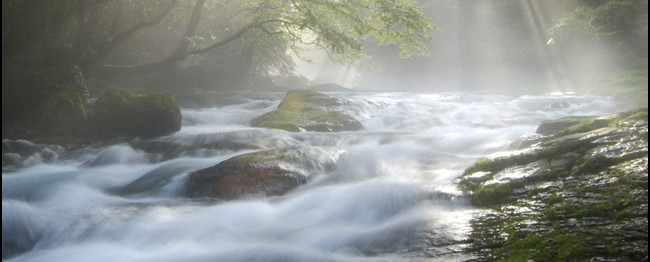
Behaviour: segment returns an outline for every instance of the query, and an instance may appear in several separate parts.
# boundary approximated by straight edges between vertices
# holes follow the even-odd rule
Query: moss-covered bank
[[[483,160],[468,168],[458,183],[475,205],[484,208],[472,221],[472,250],[488,261],[643,261],[648,256],[648,181],[647,176],[648,154],[648,132],[647,108],[595,118],[587,118],[549,133],[537,143],[512,156]]]

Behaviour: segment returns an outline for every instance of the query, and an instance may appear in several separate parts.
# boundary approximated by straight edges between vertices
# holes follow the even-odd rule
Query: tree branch
[[[123,32],[112,37],[112,41],[107,45],[100,49],[94,59],[97,62],[105,60],[112,50],[120,44],[122,43],[139,30],[159,24],[169,13],[176,4],[178,0],[173,0],[169,6],[165,9],[157,16],[153,19],[148,21],[143,20],[133,26],[127,30]]]

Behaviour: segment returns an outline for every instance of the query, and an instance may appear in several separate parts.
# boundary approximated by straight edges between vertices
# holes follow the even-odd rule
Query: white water
[[[67,152],[62,147],[34,145],[27,141],[3,141],[2,210],[3,254],[32,246],[30,250],[12,257],[7,261],[431,261],[459,261],[471,259],[471,255],[461,252],[466,245],[472,209],[455,187],[454,180],[473,162],[490,154],[511,149],[518,139],[533,134],[540,121],[571,115],[598,115],[624,109],[604,98],[553,95],[512,97],[477,94],[333,93],[345,101],[344,110],[362,122],[365,130],[354,132],[328,133],[294,133],[250,127],[248,123],[254,117],[275,108],[283,94],[270,94],[268,99],[250,99],[240,104],[202,109],[183,109],[183,129],[176,134],[152,139],[117,140],[109,145],[96,146]],[[312,181],[281,197],[220,202],[193,201],[180,196],[189,172],[214,165],[233,156],[254,151],[288,147],[310,150],[315,157]],[[150,179],[136,186],[124,187],[146,174]],[[32,150],[15,150],[20,145],[31,146]]]

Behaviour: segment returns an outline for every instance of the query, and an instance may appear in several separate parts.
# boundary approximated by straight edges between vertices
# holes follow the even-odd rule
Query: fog
[[[313,63],[298,61],[297,75],[302,75],[317,83],[332,82],[352,88],[371,90],[423,91],[502,91],[522,93],[558,92],[580,91],[587,89],[596,82],[629,69],[639,67],[639,61],[634,61],[620,53],[631,52],[622,50],[623,32],[631,29],[620,28],[610,29],[618,36],[611,38],[601,35],[577,32],[567,26],[576,10],[585,1],[533,1],[502,1],[496,0],[474,1],[420,1],[425,8],[426,15],[437,24],[430,56],[400,59],[396,47],[374,46],[370,48],[372,57],[363,68],[346,67],[333,62],[323,53],[313,53],[308,56]],[[638,34],[645,37],[636,37],[633,42],[638,55],[647,57],[647,3],[640,3],[641,14],[630,22],[640,28]],[[647,62],[641,62],[641,67],[647,71]],[[563,39],[556,39],[558,32],[569,36],[560,35]]]

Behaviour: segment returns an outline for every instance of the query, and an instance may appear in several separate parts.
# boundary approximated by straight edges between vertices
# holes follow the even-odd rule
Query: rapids
[[[238,94],[237,103],[219,104],[209,108],[182,109],[183,126],[181,131],[167,136],[152,138],[123,138],[66,151],[62,146],[33,144],[29,141],[3,141],[2,206],[2,243],[3,260],[10,261],[436,261],[461,261],[474,258],[463,250],[469,243],[469,221],[474,211],[453,183],[465,168],[482,157],[514,149],[522,138],[533,134],[540,121],[571,115],[597,115],[627,109],[606,98],[589,96],[547,95],[513,97],[475,93],[329,93],[344,100],[342,110],[364,123],[362,131],[333,133],[303,132],[296,133],[252,127],[248,124],[252,118],[276,108],[283,93]],[[310,182],[280,197],[254,198],[223,202],[182,198],[187,174],[243,153],[288,147],[311,152],[314,175]]]

